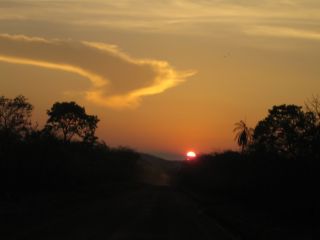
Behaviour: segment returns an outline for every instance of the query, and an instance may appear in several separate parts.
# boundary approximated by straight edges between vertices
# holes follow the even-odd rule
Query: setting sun
[[[188,151],[186,154],[187,160],[191,160],[195,158],[196,158],[197,155],[196,154],[194,151]]]

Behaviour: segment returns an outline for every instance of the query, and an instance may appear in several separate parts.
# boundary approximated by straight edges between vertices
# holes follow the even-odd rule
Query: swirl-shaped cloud
[[[0,61],[9,63],[31,65],[40,67],[60,70],[74,73],[82,76],[88,79],[92,84],[91,88],[86,91],[85,95],[86,99],[100,105],[113,108],[135,107],[138,106],[144,96],[159,94],[170,88],[176,86],[195,73],[194,71],[176,71],[168,62],[150,59],[140,59],[134,58],[122,51],[116,46],[103,43],[40,38],[21,35],[16,35],[0,34]]]

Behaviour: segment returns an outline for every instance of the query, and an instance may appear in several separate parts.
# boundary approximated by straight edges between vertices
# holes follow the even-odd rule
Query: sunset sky
[[[46,111],[55,101],[75,101],[86,108],[88,113],[98,115],[100,121],[97,135],[111,146],[125,145],[141,151],[169,158],[177,158],[189,150],[200,152],[221,151],[227,149],[237,149],[232,130],[236,121],[245,120],[252,127],[267,114],[267,109],[276,104],[288,103],[303,105],[307,98],[320,93],[320,0],[314,0],[32,0],[0,0],[0,94],[10,98],[23,93],[35,107],[33,119],[42,126],[46,119]]]

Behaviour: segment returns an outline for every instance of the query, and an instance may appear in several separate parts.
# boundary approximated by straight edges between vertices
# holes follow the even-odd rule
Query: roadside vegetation
[[[125,147],[111,148],[94,136],[99,120],[97,116],[87,114],[84,108],[73,102],[54,103],[51,109],[47,111],[48,119],[43,129],[39,129],[31,120],[33,107],[24,96],[17,96],[14,100],[1,96],[0,102],[0,199],[9,199],[31,194],[44,194],[48,192],[55,192],[72,191],[84,188],[88,189],[103,184],[136,181],[136,162],[140,155],[133,150]]]
[[[199,197],[206,207],[207,213],[216,216],[224,216],[225,220],[233,224],[240,231],[246,231],[245,236],[254,239],[260,239],[264,236],[255,235],[257,231],[269,225],[272,229],[285,228],[310,229],[312,225],[314,208],[314,178],[315,162],[320,161],[320,116],[319,112],[320,106],[319,97],[314,97],[307,101],[305,108],[294,105],[280,105],[272,107],[265,118],[258,122],[255,128],[250,128],[243,120],[235,124],[235,140],[240,147],[240,151],[228,151],[203,155],[194,161],[186,162],[182,168],[177,178],[178,187]]]

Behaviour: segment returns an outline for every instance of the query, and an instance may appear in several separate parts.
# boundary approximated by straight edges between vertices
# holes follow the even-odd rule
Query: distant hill
[[[139,161],[138,160],[138,165],[140,168],[140,173],[141,181],[153,185],[170,185],[171,180],[172,176],[179,168],[182,164],[182,161],[176,161],[166,160],[149,154],[141,153],[141,157]]]

